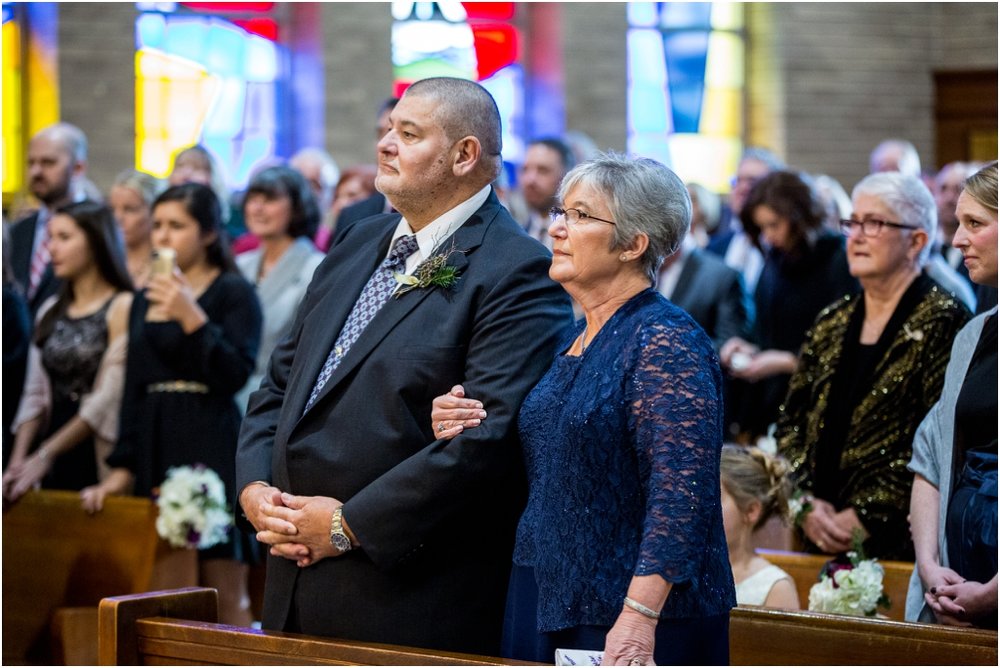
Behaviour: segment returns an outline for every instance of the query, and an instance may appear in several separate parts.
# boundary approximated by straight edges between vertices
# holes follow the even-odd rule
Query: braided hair
[[[790,468],[786,460],[779,456],[772,456],[757,447],[747,447],[730,444],[723,445],[720,465],[721,481],[726,490],[733,498],[741,512],[745,512],[754,500],[761,504],[762,511],[753,529],[756,530],[765,524],[771,516],[777,515],[787,522],[789,518],[789,508],[788,503],[792,490],[792,483],[789,477]]]

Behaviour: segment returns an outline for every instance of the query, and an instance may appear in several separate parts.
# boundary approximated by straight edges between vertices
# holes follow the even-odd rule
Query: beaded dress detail
[[[41,361],[49,380],[52,393],[51,413],[48,424],[40,442],[60,429],[79,411],[81,398],[91,391],[102,359],[108,344],[107,312],[114,299],[110,299],[92,314],[77,318],[62,315],[55,321],[52,332],[41,346]],[[97,482],[96,463],[93,438],[87,438],[72,449],[56,458],[49,473],[43,481],[43,486],[55,489],[79,489]]]

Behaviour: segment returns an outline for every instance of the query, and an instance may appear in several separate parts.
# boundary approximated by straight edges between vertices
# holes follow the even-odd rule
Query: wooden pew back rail
[[[498,658],[249,629],[215,624],[217,599],[215,589],[189,588],[105,599],[101,603],[99,617],[100,664],[111,665],[540,665]],[[997,665],[997,633],[879,619],[743,606],[733,609],[730,620],[730,651],[732,665]]]
[[[101,602],[99,614],[99,655],[101,665],[469,665],[539,665],[499,658],[363,642],[346,641],[295,634],[259,630],[216,624],[217,597],[215,589],[188,588],[184,589],[110,598]]]
[[[730,619],[730,661],[735,665],[997,665],[997,632],[987,631],[801,611],[788,611],[752,606],[740,606],[732,611]]]

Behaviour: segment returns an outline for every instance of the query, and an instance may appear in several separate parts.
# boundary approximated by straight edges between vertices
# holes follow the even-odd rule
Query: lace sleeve
[[[631,407],[630,425],[647,500],[640,548],[635,575],[659,574],[671,583],[686,582],[696,577],[708,545],[711,523],[720,506],[719,460],[722,437],[721,399],[721,371],[711,343],[702,332],[680,322],[658,323],[644,327],[634,371],[625,397]]]

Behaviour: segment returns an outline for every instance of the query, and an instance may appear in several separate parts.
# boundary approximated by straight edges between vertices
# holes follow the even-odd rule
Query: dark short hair
[[[213,189],[198,183],[186,183],[169,188],[158,196],[152,207],[153,211],[161,204],[169,202],[178,202],[183,206],[186,213],[197,221],[202,235],[215,234],[215,239],[206,249],[208,262],[226,272],[238,272],[222,221],[221,204]]]
[[[791,246],[797,248],[812,244],[823,224],[825,210],[808,176],[790,171],[774,171],[761,179],[752,187],[740,215],[744,229],[755,245],[760,248],[760,230],[753,218],[754,211],[761,206],[767,206],[790,223]]]
[[[291,203],[291,215],[286,232],[293,238],[315,235],[320,219],[319,207],[314,194],[307,181],[297,170],[284,166],[274,166],[263,170],[253,177],[247,189],[244,200],[244,209],[247,198],[254,194],[261,194],[268,198],[287,196]]]
[[[437,118],[450,142],[469,136],[474,136],[479,140],[482,151],[481,164],[491,181],[496,178],[501,168],[502,136],[500,114],[494,98],[482,85],[469,80],[450,77],[433,77],[414,82],[403,95],[426,96],[438,102],[436,112]]]
[[[576,166],[576,162],[574,154],[570,146],[563,140],[557,137],[543,137],[532,140],[528,144],[528,148],[537,145],[545,146],[558,154],[563,164],[563,171],[567,172]]]

